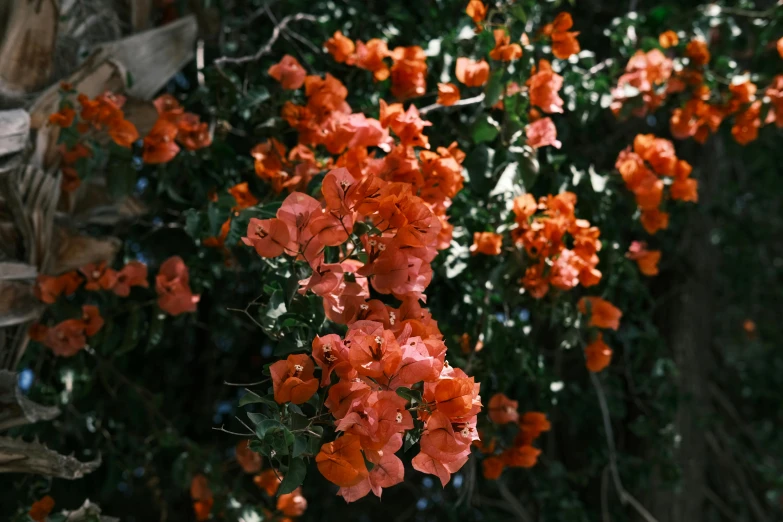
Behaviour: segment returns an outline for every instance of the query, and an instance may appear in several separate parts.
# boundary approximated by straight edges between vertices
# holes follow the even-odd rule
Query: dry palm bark
[[[52,76],[59,41],[83,38],[98,20],[123,18],[133,30],[144,30],[150,25],[151,0],[126,0],[124,12],[102,12],[79,20],[75,2],[67,0],[16,0],[0,5],[0,101],[14,110],[0,111],[0,430],[54,418],[60,413],[58,407],[35,404],[18,392],[15,369],[29,342],[28,327],[40,318],[44,308],[32,294],[37,273],[59,274],[92,262],[111,261],[121,247],[118,239],[93,237],[81,232],[87,224],[113,225],[144,213],[143,205],[131,198],[112,200],[106,188],[105,175],[98,174],[72,194],[63,194],[60,188],[58,128],[48,125],[48,115],[58,110],[60,80],[68,81],[80,92],[93,97],[108,90],[129,96],[126,115],[142,133],[150,129],[158,115],[149,101],[193,56],[197,31],[196,19],[191,15],[170,24],[97,45],[87,59],[56,81]],[[101,458],[85,463],[72,456],[63,456],[39,443],[0,436],[0,473],[33,473],[69,479],[77,479],[99,467]],[[93,519],[114,520],[100,515],[100,509],[86,501],[80,509],[69,514],[69,520]],[[32,98],[26,110],[21,107]],[[104,2],[107,9],[114,3]]]

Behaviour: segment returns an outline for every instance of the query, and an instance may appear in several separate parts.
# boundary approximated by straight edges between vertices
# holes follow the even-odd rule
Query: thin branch
[[[247,387],[259,385],[264,383],[270,380],[270,378],[268,378],[261,381],[250,383],[233,383],[225,381],[224,380],[224,385],[239,387]]]
[[[245,434],[231,431],[224,428],[224,424],[219,428],[215,427],[211,428],[216,431],[220,431],[229,434],[242,437],[251,437],[255,435],[254,433]]]
[[[258,49],[258,51],[252,55],[248,55],[239,57],[230,57],[224,56],[215,60],[214,64],[220,69],[223,64],[239,64],[257,61],[263,56],[271,52],[272,47],[288,24],[295,21],[306,20],[315,23],[317,19],[311,15],[303,13],[297,14],[288,16],[283,18],[274,28],[271,36],[265,45]]]
[[[425,114],[432,111],[448,107],[453,107],[470,105],[479,103],[483,101],[485,97],[484,93],[471,98],[462,99],[451,105],[447,106],[442,105],[437,103],[419,109],[419,114]]]
[[[501,495],[508,505],[511,511],[517,515],[517,519],[526,522],[533,522],[531,517],[524,507],[512,493],[502,480],[498,480],[497,483],[498,489]]]
[[[728,520],[734,521],[739,519],[723,501],[718,494],[714,492],[711,488],[705,486],[703,490],[706,499],[712,503]]]
[[[621,481],[617,464],[617,453],[615,445],[608,405],[600,382],[595,374],[590,372],[591,381],[596,391],[598,398],[607,439],[607,444],[609,451],[609,464],[614,483],[623,504],[629,503],[642,517],[647,522],[658,522],[656,518],[634,497],[626,491]]]

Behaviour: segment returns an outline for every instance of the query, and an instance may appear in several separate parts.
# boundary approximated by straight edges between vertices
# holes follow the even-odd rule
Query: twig
[[[437,103],[419,109],[419,114],[425,114],[429,112],[443,108],[449,107],[464,106],[479,103],[483,101],[485,97],[484,93],[471,98],[462,99],[451,105],[447,106],[442,105]]]
[[[617,455],[609,411],[605,396],[599,380],[595,374],[591,372],[590,377],[597,394],[602,415],[604,427],[606,432],[607,444],[609,451],[609,464],[614,483],[623,504],[629,503],[642,517],[647,522],[658,522],[656,518],[634,497],[626,491],[621,481],[617,464]]]
[[[270,38],[265,45],[258,49],[255,54],[238,57],[230,57],[224,56],[216,59],[214,63],[219,70],[223,64],[239,64],[256,61],[265,55],[270,53],[272,47],[288,24],[295,21],[306,20],[314,23],[317,19],[311,15],[303,13],[298,14],[286,16],[274,27]]]
[[[224,380],[224,385],[240,387],[248,387],[262,384],[270,380],[270,378],[268,378],[261,381],[250,383],[232,383],[225,381]]]
[[[604,468],[602,473],[601,492],[601,496],[602,518],[603,522],[611,522],[611,518],[609,514],[608,503],[608,486],[609,468],[608,466]]]
[[[729,520],[739,520],[739,519],[715,492],[709,487],[705,486],[703,491],[705,496],[723,515],[725,517]]]
[[[220,431],[225,433],[242,437],[247,437],[254,436],[254,433],[245,434],[236,432],[233,432],[224,428],[224,424],[219,428],[215,427],[211,428],[216,431]]]
[[[497,483],[499,492],[508,505],[511,511],[517,515],[518,520],[525,522],[532,522],[532,518],[522,505],[511,492],[502,480],[498,480]]]

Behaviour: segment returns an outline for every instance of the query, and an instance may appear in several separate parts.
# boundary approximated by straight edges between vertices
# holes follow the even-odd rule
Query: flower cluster
[[[684,58],[669,58],[659,49],[653,49],[647,52],[639,51],[630,59],[623,74],[612,92],[613,100],[610,108],[618,116],[626,105],[630,106],[632,114],[641,117],[656,110],[668,96],[677,93],[686,93],[686,101],[673,110],[670,120],[670,129],[673,136],[678,139],[692,138],[703,144],[710,135],[716,132],[724,120],[733,116],[732,135],[739,144],[744,145],[756,139],[761,125],[775,122],[779,126],[783,125],[776,116],[783,113],[783,104],[780,100],[780,89],[783,84],[783,76],[777,76],[765,91],[765,97],[756,97],[757,86],[745,76],[738,76],[732,79],[727,92],[712,92],[705,82],[705,70],[711,58],[707,43],[700,39],[693,39],[684,48]],[[659,44],[662,49],[678,47],[679,39],[674,31],[667,31],[659,36]],[[762,107],[766,102],[771,106],[766,119],[762,122]]]
[[[608,301],[598,297],[583,297],[578,303],[579,313],[589,315],[589,326],[601,329],[611,329],[616,331],[619,327],[622,312]],[[612,350],[603,340],[603,334],[598,332],[595,338],[585,349],[586,365],[589,371],[596,373],[601,371],[610,364],[612,356]]]
[[[386,42],[377,38],[369,40],[366,44],[358,40],[354,42],[338,31],[324,44],[327,50],[337,62],[360,68],[372,72],[375,81],[383,81],[391,77],[391,92],[397,98],[403,100],[421,96],[425,93],[427,69],[426,56],[423,49],[419,46],[403,47],[397,47],[392,50],[388,49]],[[393,61],[390,68],[385,61],[388,57]]]
[[[106,132],[115,144],[129,150],[139,139],[139,133],[135,125],[126,118],[122,108],[127,100],[124,96],[106,92],[91,99],[82,93],[75,97],[80,108],[78,115],[70,96],[75,92],[70,85],[64,83],[61,87],[62,98],[59,111],[49,116],[49,123],[75,133],[76,142],[60,144],[62,177],[62,189],[68,192],[76,190],[80,184],[78,165],[79,160],[92,156],[92,149],[82,141],[90,131]],[[158,119],[143,141],[142,162],[149,164],[165,163],[173,159],[180,150],[178,143],[190,150],[196,150],[210,145],[211,139],[207,124],[202,122],[197,115],[185,112],[177,101],[171,95],[164,95],[154,101],[158,114]]]
[[[88,264],[75,271],[68,272],[57,276],[38,274],[33,294],[41,301],[47,304],[54,304],[61,295],[71,296],[81,287],[88,291],[109,291],[120,297],[129,297],[132,287],[149,287],[147,265],[132,260],[119,270],[112,269],[104,262]],[[29,331],[30,338],[47,346],[57,355],[71,357],[86,346],[86,337],[92,337],[102,328],[104,321],[95,305],[83,305],[81,318],[67,319],[51,327],[38,323],[34,324]],[[187,267],[179,256],[173,256],[162,264],[156,278],[157,303],[161,310],[171,315],[195,311],[199,296],[193,295],[189,285],[189,276]]]
[[[542,433],[551,430],[551,425],[544,413],[536,412],[527,412],[520,417],[518,410],[518,401],[511,400],[505,394],[497,393],[490,399],[487,409],[490,421],[497,426],[513,424],[517,429],[510,444],[506,447],[501,447],[496,437],[489,437],[488,442],[478,441],[474,443],[485,456],[482,463],[484,477],[493,480],[498,479],[506,467],[532,468],[536,463],[541,451],[532,444]]]
[[[641,222],[646,231],[651,234],[668,227],[669,215],[660,208],[665,199],[665,193],[673,200],[696,202],[698,198],[698,181],[690,177],[692,169],[690,163],[677,158],[674,147],[671,141],[650,134],[640,135],[635,137],[633,146],[621,151],[615,165],[622,176],[627,188],[634,193],[638,207],[641,211]]]
[[[646,242],[633,241],[629,247],[626,257],[631,260],[636,262],[641,273],[647,276],[654,276],[658,274],[658,266],[661,256],[661,251],[657,250],[648,250]]]
[[[601,273],[596,267],[599,261],[597,253],[601,247],[599,239],[600,231],[585,220],[575,218],[576,195],[570,192],[564,192],[554,196],[541,197],[537,203],[531,194],[527,194],[517,197],[514,201],[513,210],[517,225],[512,231],[512,238],[519,245],[523,246],[531,262],[527,268],[522,283],[534,298],[541,298],[547,294],[551,286],[561,290],[569,290],[579,285],[587,287],[597,284],[601,278]]]

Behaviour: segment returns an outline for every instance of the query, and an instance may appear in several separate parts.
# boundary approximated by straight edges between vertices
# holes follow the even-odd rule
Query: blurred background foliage
[[[613,166],[616,156],[639,132],[668,137],[668,105],[644,118],[617,119],[608,108],[609,92],[635,50],[654,48],[659,33],[669,29],[708,38],[716,71],[726,79],[746,71],[766,80],[783,71],[783,61],[769,44],[783,35],[783,10],[771,2],[729,2],[707,5],[691,2],[515,1],[520,26],[532,34],[564,9],[572,13],[583,52],[563,64],[565,113],[555,118],[562,149],[543,148],[535,159],[515,152],[503,138],[484,140],[478,123],[488,117],[503,121],[505,113],[477,105],[428,112],[432,146],[447,146],[454,140],[467,152],[465,185],[449,211],[455,242],[436,259],[428,303],[446,338],[450,361],[477,376],[485,400],[498,391],[520,402],[520,411],[546,411],[554,428],[540,439],[543,454],[534,469],[510,469],[497,481],[483,479],[480,461],[474,457],[443,490],[431,477],[407,470],[405,483],[384,492],[382,503],[372,496],[350,505],[313,469],[302,488],[310,506],[300,520],[390,521],[401,520],[531,520],[569,522],[644,520],[623,501],[610,474],[610,456],[597,393],[583,364],[584,327],[574,304],[584,291],[554,292],[537,301],[519,291],[523,267],[511,256],[469,256],[473,231],[492,231],[504,225],[512,192],[521,188],[538,196],[570,190],[578,195],[577,216],[601,228],[600,270],[605,274],[597,292],[624,311],[622,327],[605,338],[615,351],[611,366],[598,376],[609,407],[621,482],[660,522],[781,520],[783,355],[779,352],[783,243],[780,132],[766,127],[755,142],[740,147],[725,127],[705,144],[676,141],[678,156],[690,162],[700,183],[700,202],[674,209],[670,227],[649,241],[663,252],[660,276],[645,279],[624,255],[630,242],[647,236],[634,216],[636,205]],[[153,270],[168,256],[178,253],[189,265],[194,292],[202,295],[197,313],[164,318],[145,305],[151,293],[135,289],[131,300],[102,296],[101,308],[113,310],[92,354],[59,360],[41,346],[29,349],[20,367],[20,386],[38,402],[62,405],[63,414],[52,422],[17,429],[14,434],[41,439],[50,447],[86,459],[102,454],[101,468],[77,481],[49,480],[34,476],[0,475],[0,512],[24,521],[31,502],[48,493],[60,508],[76,509],[87,497],[123,521],[194,520],[189,489],[193,474],[205,473],[216,496],[215,519],[251,521],[273,504],[232,457],[238,439],[213,428],[235,428],[243,388],[224,384],[261,381],[263,367],[284,350],[241,312],[269,286],[285,289],[291,267],[285,262],[269,262],[240,247],[231,249],[234,260],[193,240],[216,235],[231,203],[208,203],[210,194],[246,180],[265,205],[279,199],[254,174],[249,149],[270,136],[294,146],[297,136],[278,115],[286,95],[265,71],[284,54],[294,54],[311,74],[332,73],[348,87],[350,107],[375,116],[379,98],[391,101],[388,82],[374,83],[368,72],[335,63],[320,47],[337,29],[354,39],[384,38],[393,46],[419,45],[427,51],[428,92],[416,105],[434,104],[437,81],[452,81],[456,56],[484,57],[494,44],[487,32],[476,36],[462,1],[422,0],[417,2],[337,1],[184,0],[165,5],[157,15],[196,12],[205,49],[205,69],[191,62],[165,89],[215,128],[214,145],[197,153],[183,152],[167,165],[116,171],[152,211],[118,233],[124,240],[121,261],[142,260]],[[268,55],[248,65],[211,65],[216,57],[252,54],[267,42],[281,18],[307,12],[318,20],[292,22]],[[301,299],[302,313],[321,317],[303,336],[328,332],[319,303]],[[481,352],[460,350],[463,333],[484,343]],[[249,213],[233,223],[228,243],[243,234]],[[517,168],[514,186],[498,185],[507,168]],[[540,57],[526,53],[515,70],[526,71]],[[256,318],[264,306],[247,309]],[[465,88],[463,98],[482,92]]]

